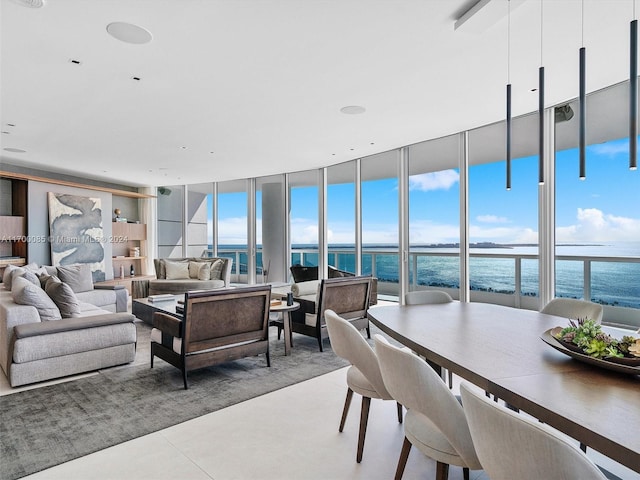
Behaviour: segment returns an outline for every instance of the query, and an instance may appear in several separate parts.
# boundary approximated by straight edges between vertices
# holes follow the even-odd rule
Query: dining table
[[[398,305],[375,306],[368,310],[368,319],[387,335],[424,357],[431,363],[447,369],[514,407],[536,418],[634,471],[640,472],[640,375],[617,372],[578,361],[545,343],[540,336],[551,328],[568,326],[569,319],[527,310],[486,303],[454,301],[450,303],[406,306]]]

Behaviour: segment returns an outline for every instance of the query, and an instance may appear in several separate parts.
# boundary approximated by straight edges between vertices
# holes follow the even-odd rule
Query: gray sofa
[[[154,259],[154,264],[156,272],[156,279],[149,280],[148,289],[148,295],[165,294],[181,294],[188,291],[201,290],[211,290],[230,286],[232,259],[219,257],[207,258],[188,257],[186,258],[176,258]]]
[[[0,286],[0,365],[12,387],[33,383],[132,362],[135,358],[136,336],[135,317],[127,311],[128,291],[123,287],[94,288],[71,294],[74,298],[73,311],[67,318],[61,318],[60,311],[64,311],[69,305],[55,303],[45,290],[16,273],[8,273],[15,278],[10,282],[6,281],[7,275],[5,271],[4,281]],[[35,297],[39,300],[31,302],[24,300]],[[46,273],[54,273],[50,266]]]

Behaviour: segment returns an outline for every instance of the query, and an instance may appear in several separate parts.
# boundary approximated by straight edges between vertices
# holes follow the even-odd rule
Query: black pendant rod
[[[630,115],[629,128],[629,168],[633,170],[637,169],[637,147],[638,125],[638,39],[637,19],[630,22],[630,92],[629,99],[630,103],[629,108]]]
[[[539,86],[538,90],[539,94],[539,110],[538,108],[539,116],[539,184],[544,184],[544,82],[544,67],[539,67]]]
[[[507,84],[506,89],[506,189],[509,190],[511,189],[511,137],[512,133],[511,90],[511,84]]]
[[[583,181],[586,177],[586,48],[582,47],[579,51],[579,105],[580,109],[579,128],[579,178]]]

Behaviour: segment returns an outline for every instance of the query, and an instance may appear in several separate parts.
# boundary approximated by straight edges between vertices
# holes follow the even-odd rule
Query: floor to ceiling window
[[[201,184],[187,185],[187,256],[194,257],[209,256],[209,252],[211,248],[213,229],[211,221],[211,204],[213,185],[212,183],[205,183]]]
[[[640,172],[629,170],[628,111],[628,83],[626,82],[587,96],[586,179],[579,180],[578,123],[579,107],[575,101],[570,104],[575,114],[573,120],[556,126],[556,297],[584,298],[608,306],[640,308],[640,214],[634,199],[640,189]]]
[[[371,156],[362,159],[361,175],[362,219],[362,275],[370,274],[378,278],[378,294],[397,296],[399,292],[399,266],[398,199],[398,171],[399,151],[395,150]]]
[[[218,209],[218,225],[216,230],[218,242],[218,256],[233,259],[232,280],[239,282],[246,282],[248,261],[247,252],[248,233],[247,228],[247,180],[234,180],[218,183],[217,205]]]
[[[290,173],[289,180],[290,210],[289,214],[291,245],[291,265],[318,266],[318,231],[319,227],[318,206],[318,169],[309,171]]]
[[[327,169],[327,220],[328,228],[327,239],[329,251],[328,264],[338,269],[354,273],[356,272],[355,245],[355,234],[356,228],[355,221],[355,161],[349,162],[332,166]]]
[[[460,135],[454,135],[409,146],[409,283],[409,290],[429,288],[443,289],[456,298],[459,296],[460,278],[459,245],[460,235],[459,220],[460,216],[459,151]]]
[[[184,210],[183,206],[184,194],[184,186],[178,185],[157,187],[157,210],[158,258],[178,258],[183,256],[183,243],[184,235],[183,224]]]
[[[469,236],[470,248],[469,271],[471,299],[513,305],[537,308],[538,282],[538,171],[537,136],[530,133],[537,132],[537,115],[530,115],[513,120],[513,140],[511,170],[511,190],[506,189],[506,146],[504,122],[469,131]]]

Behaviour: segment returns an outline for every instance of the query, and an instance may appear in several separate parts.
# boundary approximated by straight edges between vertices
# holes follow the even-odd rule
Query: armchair
[[[366,314],[369,304],[372,281],[371,276],[353,276],[338,278],[324,279],[320,282],[317,295],[311,297],[314,299],[304,298],[294,298],[301,303],[301,308],[292,314],[292,332],[298,333],[316,338],[321,352],[323,351],[322,341],[329,336],[325,323],[324,312],[329,309],[348,321],[359,330],[367,329],[368,338],[371,338],[368,320]]]
[[[245,357],[266,353],[267,366],[270,366],[268,330],[271,285],[241,288],[185,292],[184,315],[182,319],[160,312],[154,314],[151,336],[151,369],[156,355],[182,371],[184,388],[188,389],[187,372],[193,370]]]

